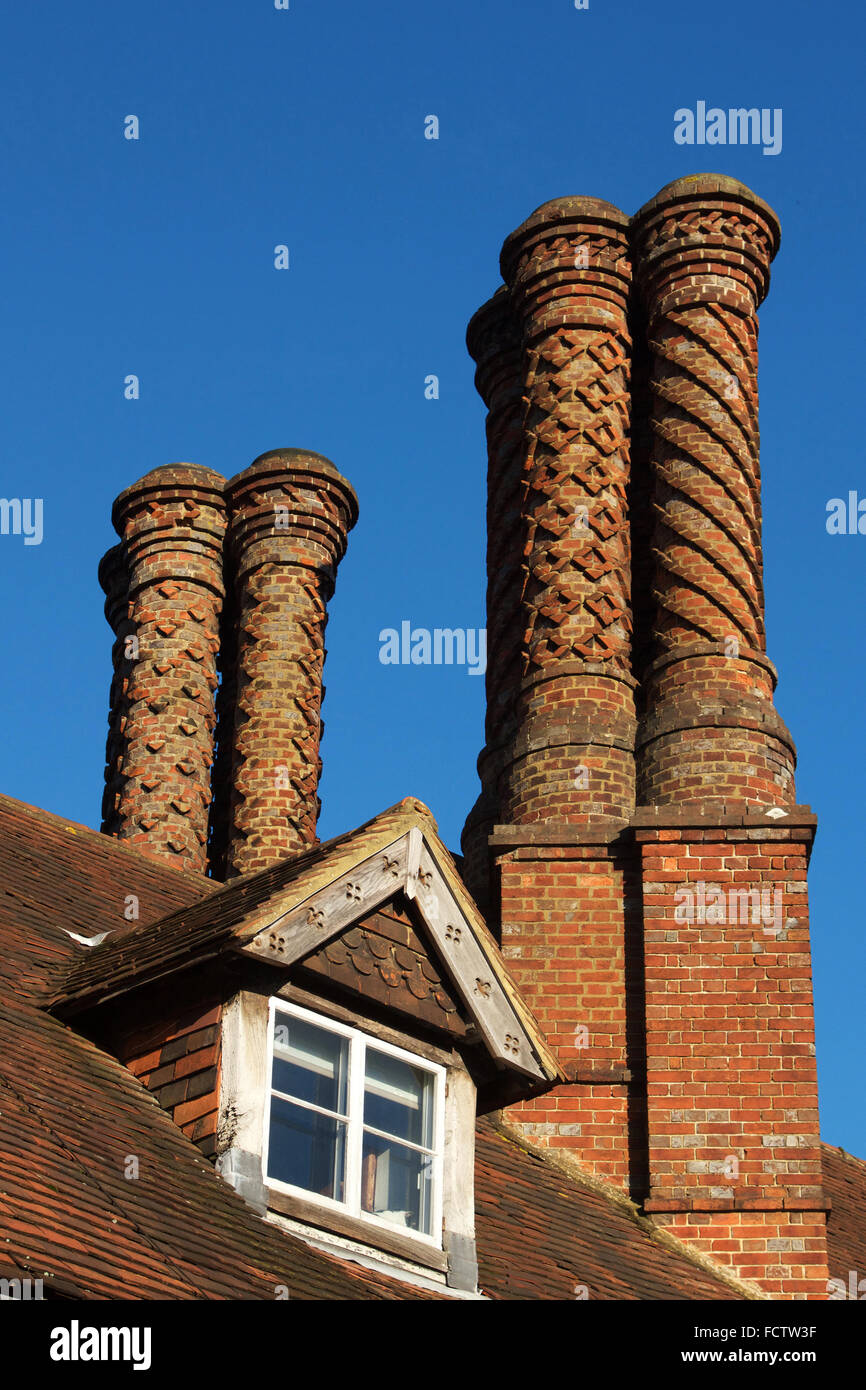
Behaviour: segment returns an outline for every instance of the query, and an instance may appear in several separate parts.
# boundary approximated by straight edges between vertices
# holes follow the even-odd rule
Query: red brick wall
[[[527,843],[527,830],[501,829],[495,837],[502,909],[502,947],[508,966],[573,1083],[509,1110],[509,1118],[540,1146],[566,1150],[581,1161],[587,1169],[628,1189],[640,1184],[645,1175],[642,1111],[643,1006],[639,948],[640,929],[628,852],[623,849],[617,831],[561,830],[557,837],[567,843]]]
[[[681,1214],[664,1222],[673,1229],[700,1230],[700,1241],[742,1275],[761,1264],[790,1267],[790,1275],[767,1272],[773,1291],[824,1296],[826,1289],[826,1247],[820,1244],[824,1220],[806,878],[815,818],[794,811],[781,827],[756,814],[724,826],[682,810],[676,817],[647,811],[643,819],[659,823],[634,830],[643,858],[648,1140],[650,1180],[647,1211]],[[788,1227],[806,1227],[805,1245]],[[766,1231],[755,1231],[766,1216]]]
[[[775,1298],[824,1300],[827,1294],[826,1216],[823,1211],[784,1211],[761,1209],[726,1212],[655,1215],[655,1224],[726,1266],[739,1277],[754,1283],[764,1292]]]

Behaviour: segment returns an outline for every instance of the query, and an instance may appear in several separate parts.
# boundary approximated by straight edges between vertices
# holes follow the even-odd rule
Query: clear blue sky
[[[484,626],[484,414],[463,342],[466,322],[497,284],[502,238],[543,201],[569,192],[603,196],[630,214],[672,178],[708,169],[739,177],[778,210],[784,234],[760,328],[768,652],[781,671],[777,702],[799,745],[798,793],[821,817],[810,882],[824,1137],[866,1155],[860,1075],[866,1040],[862,997],[866,950],[860,882],[866,749],[863,599],[866,536],[828,536],[826,500],[865,486],[862,443],[864,266],[863,7],[731,0],[722,8],[680,0],[595,0],[582,12],[570,0],[294,1],[282,12],[269,0],[152,0],[148,5],[44,3],[6,7],[0,23],[3,321],[2,496],[44,497],[44,543],[0,536],[3,651],[1,790],[98,826],[110,668],[110,638],[95,570],[111,540],[110,503],[119,490],[157,464],[190,459],[232,475],[265,449],[294,444],[327,454],[354,484],[362,507],[330,611],[321,834],[335,834],[410,793],[428,802],[453,847],[477,789],[475,759],[483,737],[483,682],[457,667],[384,667],[378,660],[378,631],[408,618],[415,626]],[[674,143],[674,110],[699,102],[783,110],[783,150],[768,157],[759,146],[692,149]],[[275,244],[290,246],[291,269],[273,269]],[[140,376],[141,399],[123,400],[126,374]],[[122,138],[126,115],[140,117],[140,140]],[[439,116],[440,140],[424,140],[424,116]],[[440,376],[440,399],[424,399],[427,374]]]

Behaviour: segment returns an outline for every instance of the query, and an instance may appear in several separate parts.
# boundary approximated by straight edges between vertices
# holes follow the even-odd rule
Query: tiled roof
[[[842,1279],[847,1289],[866,1279],[866,1162],[849,1154],[844,1149],[822,1144],[823,1185],[825,1194],[833,1202],[827,1224],[828,1264],[830,1278]],[[857,1296],[866,1297],[866,1281]],[[853,1271],[857,1276],[852,1282],[850,1275]]]
[[[476,1229],[480,1287],[491,1299],[573,1301],[580,1296],[593,1300],[730,1300],[746,1296],[651,1231],[648,1222],[639,1220],[630,1205],[611,1198],[596,1187],[583,1183],[539,1154],[525,1148],[514,1135],[485,1120],[478,1123],[476,1139]]]
[[[552,1080],[562,1074],[538,1025],[509,974],[500,950],[460,877],[453,859],[438,836],[436,823],[426,805],[408,797],[355,830],[321,844],[302,855],[224,884],[203,901],[131,932],[109,937],[103,944],[86,952],[52,995],[48,1004],[66,1016],[93,1003],[103,1002],[144,983],[150,983],[193,964],[197,966],[231,948],[238,949],[267,926],[275,911],[281,916],[361,863],[413,831],[420,832],[450,893],[467,920],[488,966],[526,1032],[540,1075]]]
[[[125,936],[140,926],[198,902],[217,887],[210,879],[176,870],[113,838],[5,796],[0,796],[0,981],[39,1001],[55,993],[74,964],[94,949],[75,942],[63,928],[87,937],[109,928]],[[138,898],[139,922],[126,922],[123,905],[129,894]]]
[[[0,1209],[2,1274],[44,1278],[46,1293],[77,1298],[273,1298],[276,1285],[285,1285],[293,1299],[394,1299],[438,1297],[315,1250],[255,1215],[217,1174],[154,1099],[121,1064],[36,1006],[62,995],[66,976],[91,981],[107,968],[126,967],[135,978],[142,944],[161,965],[173,956],[166,935],[151,925],[160,919],[186,927],[185,951],[202,938],[227,934],[249,911],[305,871],[331,872],[325,858],[388,828],[384,816],[297,859],[223,888],[197,876],[180,873],[109,837],[0,795]],[[631,1207],[530,1149],[509,1132],[484,1119],[478,1126],[476,1184],[477,1230],[481,1289],[494,1300],[573,1300],[582,1286],[591,1300],[736,1299],[742,1295],[641,1221]],[[825,1187],[833,1202],[828,1228],[831,1277],[866,1276],[866,1162],[824,1145]],[[81,948],[63,929],[90,936],[116,920],[110,948]],[[132,892],[139,898],[140,923],[123,921],[122,900]],[[400,803],[390,828],[399,833],[409,803]],[[130,1155],[139,1159],[138,1178],[123,1175]]]
[[[424,1291],[385,1278],[312,1249],[292,1235],[260,1219],[215,1172],[152,1097],[121,1064],[28,1003],[5,1000],[0,1006],[0,1115],[0,1212],[4,1264],[44,1280],[45,1292],[78,1298],[195,1299],[274,1299],[277,1287],[284,1284],[291,1299],[341,1300],[426,1298]],[[133,1157],[139,1165],[136,1177],[125,1176]]]
[[[109,997],[106,992],[159,977],[192,961],[199,962],[219,954],[232,940],[235,930],[246,917],[303,876],[310,881],[310,892],[342,870],[333,866],[344,859],[370,852],[400,835],[406,828],[407,808],[421,803],[404,802],[352,832],[324,841],[304,854],[217,886],[206,902],[184,908],[165,917],[159,924],[143,923],[134,931],[108,940],[79,961],[52,998],[52,1005],[93,997]]]

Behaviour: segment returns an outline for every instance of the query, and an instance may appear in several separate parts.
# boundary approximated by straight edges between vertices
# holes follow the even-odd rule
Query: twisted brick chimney
[[[674,182],[643,207],[632,223],[639,285],[648,320],[653,405],[650,466],[653,474],[655,525],[651,548],[654,613],[651,629],[654,659],[643,675],[645,711],[639,735],[640,800],[648,804],[721,803],[732,806],[792,804],[794,757],[793,740],[771,704],[777,674],[766,656],[762,570],[757,371],[757,310],[768,289],[770,263],[780,243],[779,221],[767,205],[733,180],[705,176]]]
[[[815,817],[794,802],[794,746],[772,703],[776,674],[765,653],[757,412],[757,319],[779,238],[778,219],[764,203],[736,180],[704,175],[671,183],[631,220],[598,199],[564,198],[544,205],[505,241],[501,262],[504,284],[472,320],[467,340],[488,412],[488,704],[481,794],[464,830],[465,875],[500,932],[504,955],[560,1058],[570,1083],[509,1113],[534,1143],[571,1152],[596,1173],[625,1187],[658,1222],[776,1297],[823,1297],[827,1277],[805,883]],[[642,585],[632,603],[631,573]]]
[[[794,798],[794,743],[772,704],[777,673],[766,657],[762,573],[756,311],[766,293],[780,234],[774,211],[736,180],[705,175],[670,183],[635,216],[633,228],[638,281],[647,318],[653,401],[648,461],[655,514],[650,563],[654,603],[638,743],[638,777],[642,804],[632,823],[643,870],[648,1188],[645,1209],[669,1230],[728,1263],[776,1297],[824,1297],[827,1277],[806,877],[816,818]]]
[[[230,728],[220,735],[231,742],[231,791],[221,786],[217,794],[227,797],[226,846],[214,845],[214,854],[224,853],[226,877],[256,870],[315,844],[319,802],[322,676],[327,608],[349,532],[357,518],[357,500],[351,487],[324,456],[295,449],[267,452],[229,482],[226,495],[230,511],[229,542],[235,608],[230,680],[235,695]]]
[[[183,463],[156,469],[119,495],[112,519],[123,541],[104,556],[98,574],[106,596],[105,613],[115,634],[102,830],[133,842],[180,867],[222,878],[252,871],[309,847],[316,841],[326,607],[357,508],[354,492],[330,462],[319,455],[289,448],[265,454],[229,482],[209,469]]]
[[[150,850],[183,867],[206,871],[219,614],[223,597],[222,544],[226,521],[222,491],[225,479],[209,469],[186,463],[155,469],[118,496],[111,516],[123,544],[108,552],[100,568],[100,580],[107,594],[106,613],[116,634],[107,757],[103,829]]]

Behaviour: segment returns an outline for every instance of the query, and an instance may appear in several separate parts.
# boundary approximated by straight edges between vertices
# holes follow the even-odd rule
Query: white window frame
[[[445,1131],[446,1067],[385,1042],[359,1028],[353,1028],[279,998],[271,997],[269,1001],[267,1083],[263,1118],[262,1153],[262,1175],[266,1188],[293,1195],[323,1208],[352,1217],[379,1230],[399,1235],[438,1249],[442,1248]],[[270,1117],[273,1087],[275,1024],[277,1012],[293,1016],[323,1030],[348,1039],[349,1047],[344,1191],[346,1200],[340,1201],[279,1180],[268,1173]],[[361,1193],[363,1138],[366,1127],[375,1135],[382,1132],[364,1124],[365,1059],[368,1046],[424,1070],[433,1076],[433,1121],[431,1234],[396,1225],[361,1209]],[[425,1146],[408,1143],[396,1136],[382,1135],[411,1149],[427,1153]],[[312,1105],[304,1107],[329,1116],[331,1112]]]

